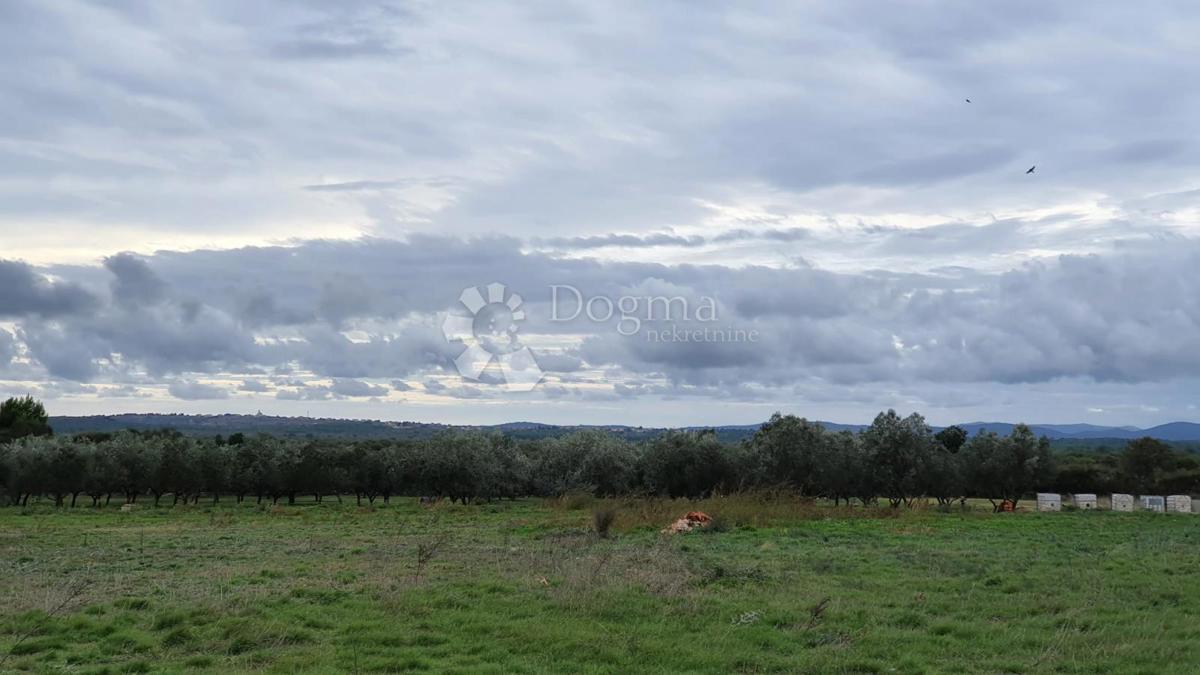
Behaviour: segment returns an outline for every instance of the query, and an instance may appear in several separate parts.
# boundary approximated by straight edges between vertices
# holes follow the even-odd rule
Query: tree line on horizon
[[[600,497],[640,495],[698,499],[715,493],[770,488],[841,503],[909,505],[920,499],[933,499],[943,506],[971,497],[1016,503],[1036,491],[1193,493],[1200,489],[1200,462],[1150,437],[1129,442],[1120,454],[1055,456],[1048,441],[1020,423],[1007,436],[985,431],[972,436],[956,425],[935,433],[918,413],[903,417],[888,409],[862,431],[832,431],[798,416],[776,414],[744,442],[724,443],[711,431],[669,431],[647,442],[631,442],[597,429],[551,438],[520,440],[499,433],[447,432],[424,440],[373,440],[281,439],[266,435],[196,438],[165,430],[53,436],[41,404],[28,397],[0,404],[0,501],[14,505],[45,496],[59,506],[76,506],[82,496],[94,507],[149,496],[157,506],[169,495],[172,503],[228,499],[294,503],[300,497],[353,496],[360,502],[388,501],[395,496],[432,496],[463,502],[587,492]]]

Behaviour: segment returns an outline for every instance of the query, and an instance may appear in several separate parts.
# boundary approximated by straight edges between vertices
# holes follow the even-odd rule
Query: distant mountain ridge
[[[51,417],[50,422],[56,433],[111,432],[128,429],[147,430],[172,428],[189,435],[227,435],[240,432],[246,434],[266,433],[281,436],[310,436],[320,438],[381,438],[388,439],[423,438],[448,430],[500,431],[517,437],[534,438],[558,435],[584,429],[602,429],[633,440],[649,439],[667,428],[620,425],[557,425],[532,422],[513,422],[495,425],[451,425],[432,423],[330,418],[289,417],[237,414],[203,415],[127,413],[129,414]],[[1126,440],[1147,436],[1174,442],[1200,441],[1200,423],[1172,422],[1144,429],[1128,426],[1111,427],[1088,424],[1030,424],[1034,434],[1056,440]],[[691,430],[713,428],[723,440],[736,440],[749,436],[760,427],[761,424],[684,427]],[[1015,424],[1002,422],[972,422],[957,425],[974,435],[983,430],[1009,434]],[[821,422],[829,431],[860,430],[868,425]]]
[[[1200,424],[1188,422],[1172,422],[1144,429],[1126,426],[1110,427],[1086,424],[1070,424],[1064,425],[1038,424],[1028,425],[1035,434],[1057,440],[1070,439],[1134,439],[1148,436],[1166,441],[1200,441]],[[973,435],[982,430],[993,431],[999,434],[1008,434],[1015,424],[990,422],[974,422],[959,425]]]

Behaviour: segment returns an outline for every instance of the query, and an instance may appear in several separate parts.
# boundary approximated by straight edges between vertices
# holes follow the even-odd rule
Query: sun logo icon
[[[470,315],[447,314],[442,323],[443,334],[449,342],[461,341],[466,347],[454,361],[460,376],[473,381],[479,381],[484,371],[494,362],[498,365],[506,389],[510,391],[531,391],[540,381],[544,373],[538,365],[531,350],[519,341],[517,324],[525,319],[525,314],[521,307],[523,300],[519,294],[509,292],[503,283],[491,283],[486,286],[486,298],[479,288],[472,286],[462,291],[459,300]]]

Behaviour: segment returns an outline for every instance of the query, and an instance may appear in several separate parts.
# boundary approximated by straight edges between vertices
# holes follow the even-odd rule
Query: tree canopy
[[[47,413],[42,403],[35,400],[31,395],[20,398],[9,398],[0,404],[0,443],[28,436],[46,436],[52,434]]]
[[[82,434],[71,438],[50,436],[43,407],[28,397],[3,404],[5,429],[21,433],[0,446],[0,501],[15,504],[44,497],[59,505],[73,505],[83,496],[94,505],[150,499],[155,503],[227,498],[290,503],[307,494],[318,500],[351,495],[358,501],[387,501],[399,495],[438,497],[468,503],[507,498],[588,493],[598,496],[652,495],[670,498],[702,498],[716,493],[753,489],[785,490],[801,498],[829,498],[838,503],[883,501],[896,508],[929,498],[944,506],[972,497],[1017,502],[1036,491],[1189,493],[1200,491],[1200,461],[1152,438],[1131,441],[1121,454],[1080,453],[1059,457],[1025,425],[1016,425],[1006,437],[987,431],[971,437],[953,427],[935,434],[920,415],[884,411],[863,432],[830,432],[820,424],[790,415],[776,414],[751,437],[740,443],[723,443],[712,430],[670,432],[636,444],[600,430],[586,430],[558,437],[527,440],[477,432],[448,432],[423,440],[282,439],[264,435],[197,438],[170,431]]]

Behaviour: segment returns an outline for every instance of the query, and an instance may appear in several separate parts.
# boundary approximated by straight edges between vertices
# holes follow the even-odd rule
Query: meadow
[[[366,507],[336,500],[281,506],[246,504],[55,510],[50,502],[0,509],[0,671],[47,673],[204,672],[323,673],[440,672],[480,673],[783,672],[855,673],[1196,672],[1200,649],[1200,517],[1143,513],[1084,512],[992,514],[986,509],[956,510],[835,507],[778,495],[743,495],[702,500],[560,498],[423,506],[411,497]],[[709,531],[668,537],[658,533],[665,524],[694,508],[717,519]],[[618,514],[608,537],[594,532],[594,513],[612,509]]]

